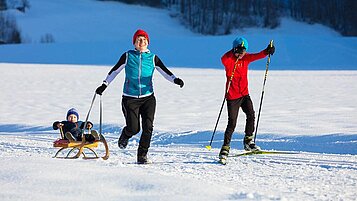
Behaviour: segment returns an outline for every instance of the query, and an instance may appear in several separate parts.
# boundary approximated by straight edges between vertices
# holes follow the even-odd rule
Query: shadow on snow
[[[281,134],[257,134],[256,144],[263,149],[268,150],[295,151],[323,153],[338,154],[357,154],[357,135],[350,135],[340,134],[311,135],[290,136]],[[212,135],[212,131],[191,131],[193,132],[179,133],[163,133],[154,135],[153,140],[154,143],[162,145],[173,144],[185,144],[203,146],[209,145]],[[242,141],[243,139],[243,134],[234,133],[232,137],[231,148],[236,149],[243,149]],[[219,148],[222,146],[224,133],[222,132],[217,132],[212,143],[212,148]]]
[[[340,133],[333,134],[309,135],[292,136],[281,134],[258,134],[256,142],[262,149],[269,150],[294,151],[339,154],[357,154],[357,135],[348,135]],[[204,147],[209,144],[212,136],[212,131],[197,131],[175,132],[166,132],[154,131],[152,139],[152,145],[189,145],[201,147]],[[45,134],[54,134],[54,139],[58,137],[58,131],[54,131],[51,126],[47,127],[22,125],[17,124],[4,124],[0,126],[0,135],[13,135],[34,134],[38,135]],[[102,126],[104,135],[110,139],[117,140],[123,128],[117,125],[106,124]],[[242,142],[243,134],[234,133],[232,137],[231,148],[234,149],[243,149]],[[214,139],[212,142],[212,148],[221,148],[223,141],[224,132],[216,132]],[[138,141],[140,137],[140,133],[132,138]],[[98,126],[93,129],[99,130]]]

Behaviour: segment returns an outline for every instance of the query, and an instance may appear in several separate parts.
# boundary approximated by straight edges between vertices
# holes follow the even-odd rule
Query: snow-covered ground
[[[119,75],[103,95],[104,115],[104,132],[109,144],[111,155],[108,161],[100,161],[51,159],[57,150],[51,144],[60,134],[51,128],[52,122],[64,119],[67,108],[76,107],[80,111],[81,119],[85,118],[95,89],[109,70],[108,66],[36,65],[20,64],[1,64],[0,68],[2,72],[0,82],[3,89],[1,98],[0,153],[1,161],[0,166],[1,200],[132,200],[302,200],[355,200],[357,179],[357,128],[356,85],[357,71],[274,71],[269,74],[257,143],[266,149],[291,150],[299,154],[289,155],[264,155],[230,158],[228,165],[222,166],[217,163],[217,155],[223,139],[223,133],[227,117],[224,109],[211,152],[204,148],[209,142],[223,95],[224,75],[222,70],[171,68],[173,72],[185,80],[186,85],[182,89],[168,82],[157,73],[155,77],[155,85],[157,100],[157,109],[154,136],[148,158],[155,163],[144,166],[135,164],[138,136],[132,139],[127,150],[119,150],[116,140],[124,125],[120,104],[123,75]],[[263,71],[251,71],[251,93],[256,106],[258,104]],[[232,153],[238,153],[242,148],[241,143],[244,120],[242,115],[232,144],[233,148]],[[98,130],[99,114],[99,100],[97,98],[90,119]]]
[[[171,19],[167,11],[118,3],[89,0],[30,0],[31,8],[26,14],[14,12],[28,43],[21,45],[0,45],[0,88],[0,200],[131,200],[356,200],[357,194],[357,83],[357,37],[345,38],[325,27],[318,25],[307,25],[284,19],[283,26],[274,31],[258,29],[237,30],[234,34],[227,36],[201,36],[190,32]],[[52,147],[52,142],[59,137],[59,132],[52,130],[52,122],[65,119],[66,110],[74,106],[80,111],[80,119],[85,120],[94,92],[123,51],[132,48],[131,37],[137,28],[143,28],[149,32],[151,42],[149,48],[158,55],[174,73],[185,81],[185,86],[181,89],[156,73],[154,83],[157,105],[154,132],[149,158],[154,164],[146,165],[135,165],[139,135],[131,139],[127,150],[118,150],[117,139],[125,124],[121,109],[123,74],[117,77],[103,95],[103,132],[108,142],[111,154],[109,160],[75,160],[51,159],[58,149]],[[271,59],[257,141],[263,149],[294,151],[293,155],[260,155],[230,158],[227,166],[217,164],[217,158],[227,120],[227,115],[225,107],[210,152],[207,149],[223,98],[225,77],[219,58],[231,46],[231,42],[238,35],[244,35],[248,40],[252,52],[265,48],[270,39],[274,39],[277,51]],[[266,59],[251,64],[252,69],[249,73],[250,91],[256,111],[258,111],[264,73]],[[241,113],[232,142],[232,154],[242,151],[242,141],[245,119]],[[95,129],[99,129],[99,98],[97,97],[90,118],[95,125]],[[47,33],[53,34],[56,44],[39,44],[40,37]],[[103,148],[99,147],[98,152],[102,154]],[[327,72],[321,69],[334,69]]]

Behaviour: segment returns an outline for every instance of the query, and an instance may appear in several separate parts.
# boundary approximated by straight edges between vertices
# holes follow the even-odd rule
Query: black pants
[[[251,99],[249,95],[233,100],[227,100],[228,120],[228,124],[226,128],[224,138],[224,142],[223,146],[229,146],[231,141],[232,135],[235,129],[237,121],[239,111],[240,107],[246,115],[245,136],[253,136],[255,120],[255,112],[253,108],[253,104]]]
[[[142,98],[135,98],[123,96],[122,101],[122,110],[124,114],[126,122],[126,125],[122,131],[122,135],[124,135],[128,138],[130,138],[134,135],[140,132],[140,115],[142,120],[142,132],[141,137],[139,143],[139,148],[144,149],[147,153],[147,151],[150,146],[153,128],[153,124],[155,112],[156,104],[156,100],[154,95],[150,95],[150,96]]]

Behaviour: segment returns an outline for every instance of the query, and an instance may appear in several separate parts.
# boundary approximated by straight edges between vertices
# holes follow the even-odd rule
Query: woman
[[[182,88],[185,85],[182,79],[176,77],[173,73],[169,71],[157,55],[151,53],[148,47],[150,41],[147,33],[143,30],[138,29],[135,33],[133,37],[134,50],[130,50],[122,54],[116,65],[111,69],[103,83],[103,84],[96,89],[96,93],[100,95],[120,72],[125,68],[125,81],[123,89],[122,104],[122,110],[126,120],[126,124],[119,138],[118,143],[119,148],[124,149],[127,147],[129,139],[140,131],[140,115],[142,119],[142,132],[137,153],[137,160],[138,164],[144,164],[148,162],[147,158],[148,148],[149,150],[152,135],[156,104],[156,100],[154,95],[152,78],[155,69],[159,71],[166,79],[178,85]]]

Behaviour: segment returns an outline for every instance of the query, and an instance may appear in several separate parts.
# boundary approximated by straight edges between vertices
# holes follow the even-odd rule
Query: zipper
[[[140,97],[142,93],[141,88],[140,84],[141,86],[141,82],[140,78],[141,80],[142,66],[142,54],[140,51],[139,62],[138,77],[139,91],[139,97]]]

